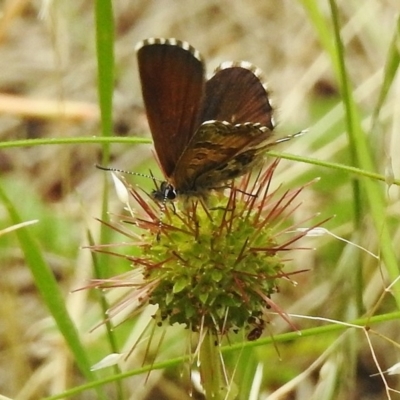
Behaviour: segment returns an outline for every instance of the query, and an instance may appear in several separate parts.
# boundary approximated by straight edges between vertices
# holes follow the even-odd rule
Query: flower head
[[[128,256],[134,269],[129,276],[125,275],[119,279],[102,280],[95,283],[99,287],[132,286],[132,291],[124,300],[124,304],[134,301],[136,309],[148,304],[155,304],[159,307],[155,317],[159,324],[183,324],[194,332],[208,331],[218,338],[243,328],[248,331],[248,339],[253,340],[260,336],[264,323],[264,316],[267,309],[272,307],[286,319],[285,315],[270,298],[278,290],[280,278],[288,278],[284,271],[285,255],[299,239],[307,234],[307,229],[293,234],[293,227],[288,227],[288,217],[299,206],[292,204],[303,188],[287,191],[281,195],[270,189],[271,180],[278,163],[274,162],[253,181],[249,175],[243,178],[237,186],[233,184],[212,194],[205,200],[188,198],[176,203],[161,203],[145,197],[136,189],[129,187],[129,191],[141,210],[141,216],[132,214],[124,219],[128,223],[136,225],[140,231],[139,235],[127,234],[131,237],[137,237],[131,245],[140,248],[140,256]]]

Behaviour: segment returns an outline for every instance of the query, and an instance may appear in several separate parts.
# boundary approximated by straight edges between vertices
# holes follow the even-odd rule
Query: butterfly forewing
[[[216,120],[229,122],[233,124],[237,124],[249,122],[254,123],[258,123],[272,130],[274,127],[272,116],[272,109],[266,89],[262,83],[259,76],[260,72],[257,68],[246,62],[227,62],[220,65],[212,77],[206,82],[205,95],[202,106],[201,121]]]
[[[189,141],[199,125],[200,105],[204,88],[204,66],[199,54],[194,48],[187,43],[172,39],[147,39],[137,46],[138,65],[145,108],[157,155],[165,175],[168,179],[173,175],[177,161],[183,152]]]

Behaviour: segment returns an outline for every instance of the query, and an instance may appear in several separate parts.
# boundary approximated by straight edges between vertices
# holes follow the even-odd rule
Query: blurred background
[[[30,228],[59,284],[67,306],[94,363],[109,353],[102,328],[89,332],[102,318],[93,292],[70,292],[87,284],[92,276],[91,253],[86,248],[88,230],[98,241],[104,182],[104,172],[96,169],[95,164],[101,161],[101,144],[80,144],[73,138],[100,136],[94,4],[85,0],[63,1],[3,0],[0,4],[0,142],[44,138],[71,138],[66,145],[41,145],[0,148],[0,176],[2,189],[12,201],[24,220],[38,219],[39,223]],[[331,26],[331,14],[328,1],[286,0],[213,1],[135,0],[117,0],[113,2],[115,22],[115,80],[113,108],[113,132],[115,136],[151,138],[143,108],[134,48],[139,41],[151,37],[172,37],[187,41],[204,55],[209,75],[224,60],[246,60],[262,69],[275,107],[276,135],[283,136],[308,128],[307,134],[275,150],[325,161],[350,164],[350,152],[341,97],[334,66],[326,44],[333,45],[333,37],[325,37],[312,11],[315,6],[327,24]],[[37,290],[14,232],[0,235],[0,394],[17,399],[39,399],[84,383]],[[381,377],[369,377],[378,370],[364,333],[351,331],[334,333],[294,341],[255,348],[249,356],[253,365],[264,364],[260,399],[390,399]],[[389,293],[380,298],[389,282],[381,262],[367,253],[327,235],[305,239],[304,246],[317,250],[291,253],[288,271],[308,270],[296,276],[297,285],[282,284],[280,293],[274,299],[286,312],[347,321],[366,315],[396,311],[396,305]],[[375,125],[372,120],[384,77],[384,67],[395,32],[400,6],[398,0],[338,0],[342,39],[345,46],[346,64],[354,95],[379,173],[399,176],[400,160],[396,153],[400,146],[400,82],[396,77]],[[297,187],[317,177],[322,178],[302,193],[302,205],[293,217],[298,222],[319,212],[322,219],[333,217],[323,227],[379,255],[378,233],[373,226],[367,207],[360,210],[363,230],[354,231],[354,201],[350,173],[306,163],[282,160],[275,178],[276,186]],[[144,386],[145,375],[126,379],[127,399],[188,399],[190,382],[181,378],[179,367],[165,372],[154,371]],[[130,171],[146,172],[151,168],[156,177],[163,178],[153,157],[151,144],[112,144],[110,165]],[[379,334],[391,338],[393,344],[373,334],[371,339],[380,367],[385,370],[400,360],[397,344],[400,332],[398,322],[387,322],[376,327]],[[382,185],[395,247],[399,241],[399,187]],[[278,397],[272,397],[272,392],[306,370],[321,356],[319,364],[294,387]],[[161,358],[173,358],[184,353],[179,329],[170,338],[168,351]],[[129,261],[113,258],[110,262],[110,276],[129,270]],[[276,317],[268,330],[275,335],[292,330],[285,322]],[[135,322],[119,331],[121,347],[132,345],[130,329],[139,323]],[[130,182],[151,191],[153,183],[145,178],[128,177]],[[0,231],[12,224],[4,207],[0,203]],[[299,329],[324,325],[321,321],[294,320]],[[111,212],[122,212],[123,207],[111,191],[109,203]],[[387,379],[392,388],[400,390],[395,374]],[[91,399],[97,395],[88,391],[72,398]],[[130,360],[123,369],[138,367],[142,360]],[[109,398],[117,398],[112,387],[107,387]],[[124,240],[115,235],[112,241]]]

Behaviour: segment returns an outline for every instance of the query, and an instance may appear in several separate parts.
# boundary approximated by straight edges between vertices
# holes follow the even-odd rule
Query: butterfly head
[[[165,181],[163,181],[160,186],[155,189],[152,193],[152,197],[156,200],[162,202],[171,201],[175,200],[177,196],[177,192],[173,185]]]

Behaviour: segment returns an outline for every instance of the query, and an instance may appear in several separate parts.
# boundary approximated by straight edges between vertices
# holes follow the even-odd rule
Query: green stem
[[[200,364],[199,368],[206,399],[213,399],[218,400],[224,398],[222,389],[224,389],[226,385],[222,380],[222,372],[221,355],[218,347],[215,343],[216,338],[208,330],[201,344],[200,353],[199,351]]]

